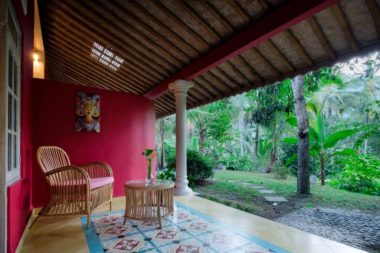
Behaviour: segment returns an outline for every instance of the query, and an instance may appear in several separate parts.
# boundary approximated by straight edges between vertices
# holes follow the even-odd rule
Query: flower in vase
[[[147,180],[149,183],[152,177],[151,172],[152,174],[152,161],[156,156],[156,150],[154,149],[145,149],[145,150],[142,154],[146,157],[148,165],[148,169]]]

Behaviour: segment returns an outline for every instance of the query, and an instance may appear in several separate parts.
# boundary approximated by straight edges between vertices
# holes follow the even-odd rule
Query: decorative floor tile
[[[92,218],[93,223],[95,227],[100,227],[105,226],[112,225],[125,222],[124,221],[124,217],[122,213],[111,213],[103,216]]]
[[[127,222],[124,226],[122,223],[117,223],[119,224],[113,225],[99,227],[98,226],[97,233],[101,240],[105,240],[117,237],[124,236],[128,236],[139,232],[132,224],[128,223]]]
[[[91,228],[86,229],[86,217],[81,218],[90,253],[103,253],[154,252],[164,253],[168,252],[179,253],[237,252],[252,253],[267,253],[271,252],[282,253],[287,253],[287,251],[251,235],[245,233],[205,215],[198,212],[184,205],[177,203],[174,215],[164,218],[162,228],[158,230],[158,222],[154,221],[144,221],[128,219],[125,225],[123,225],[124,218],[122,211],[107,213],[93,214]]]
[[[185,240],[165,246],[160,248],[161,253],[162,252],[175,253],[205,253],[212,252],[216,252],[213,250],[207,245],[203,243],[198,240],[191,238],[186,240]]]
[[[103,243],[103,252],[112,253],[121,253],[136,252],[140,252],[151,249],[155,249],[155,248],[150,242],[150,240],[148,240],[141,234],[135,234],[133,235],[121,238],[116,237],[110,240],[102,241]]]
[[[189,222],[183,223],[179,225],[182,229],[186,229],[187,232],[193,235],[197,235],[202,234],[207,232],[211,232],[220,228],[220,226],[216,224],[211,223],[204,219],[196,219]]]
[[[212,248],[218,251],[219,252],[228,252],[239,247],[241,247],[251,242],[247,239],[241,236],[226,229],[222,228],[214,231],[206,235],[202,235],[198,238],[206,243]]]

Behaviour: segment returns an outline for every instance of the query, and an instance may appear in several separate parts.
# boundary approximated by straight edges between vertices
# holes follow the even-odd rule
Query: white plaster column
[[[176,104],[176,170],[175,195],[187,195],[193,191],[188,187],[187,172],[187,161],[186,140],[187,136],[186,121],[186,99],[188,90],[193,87],[193,83],[189,81],[181,80],[177,80],[169,85],[169,89],[173,90],[175,96]]]

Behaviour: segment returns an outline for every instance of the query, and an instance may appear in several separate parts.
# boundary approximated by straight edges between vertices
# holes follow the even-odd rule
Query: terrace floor
[[[290,252],[346,253],[354,253],[365,252],[358,249],[298,230],[255,215],[250,214],[215,202],[192,195],[193,196],[176,197],[176,201],[185,205],[197,211],[238,229],[267,241]],[[81,222],[79,217],[41,217],[38,221],[28,233],[25,239],[21,252],[34,253],[43,253],[48,252],[61,253],[69,253],[89,252]],[[113,200],[113,210],[123,210],[125,203],[124,198],[120,197]],[[108,211],[108,205],[98,208],[97,212],[103,212]]]

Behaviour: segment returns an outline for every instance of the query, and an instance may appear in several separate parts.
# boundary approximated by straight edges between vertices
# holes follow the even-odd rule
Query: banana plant
[[[338,155],[356,155],[356,150],[348,148],[344,149],[336,149],[337,143],[358,133],[362,130],[361,128],[351,129],[347,129],[327,134],[325,130],[324,125],[321,121],[323,118],[320,114],[322,113],[320,112],[310,118],[314,118],[314,120],[310,120],[309,130],[310,146],[310,155],[320,160],[320,170],[321,184],[325,186],[325,166],[331,157]],[[296,144],[299,140],[295,137],[289,137],[284,139],[285,142],[293,144]],[[291,126],[297,127],[297,122],[295,117],[291,117],[286,120]],[[289,159],[294,159],[297,157],[292,157]]]

